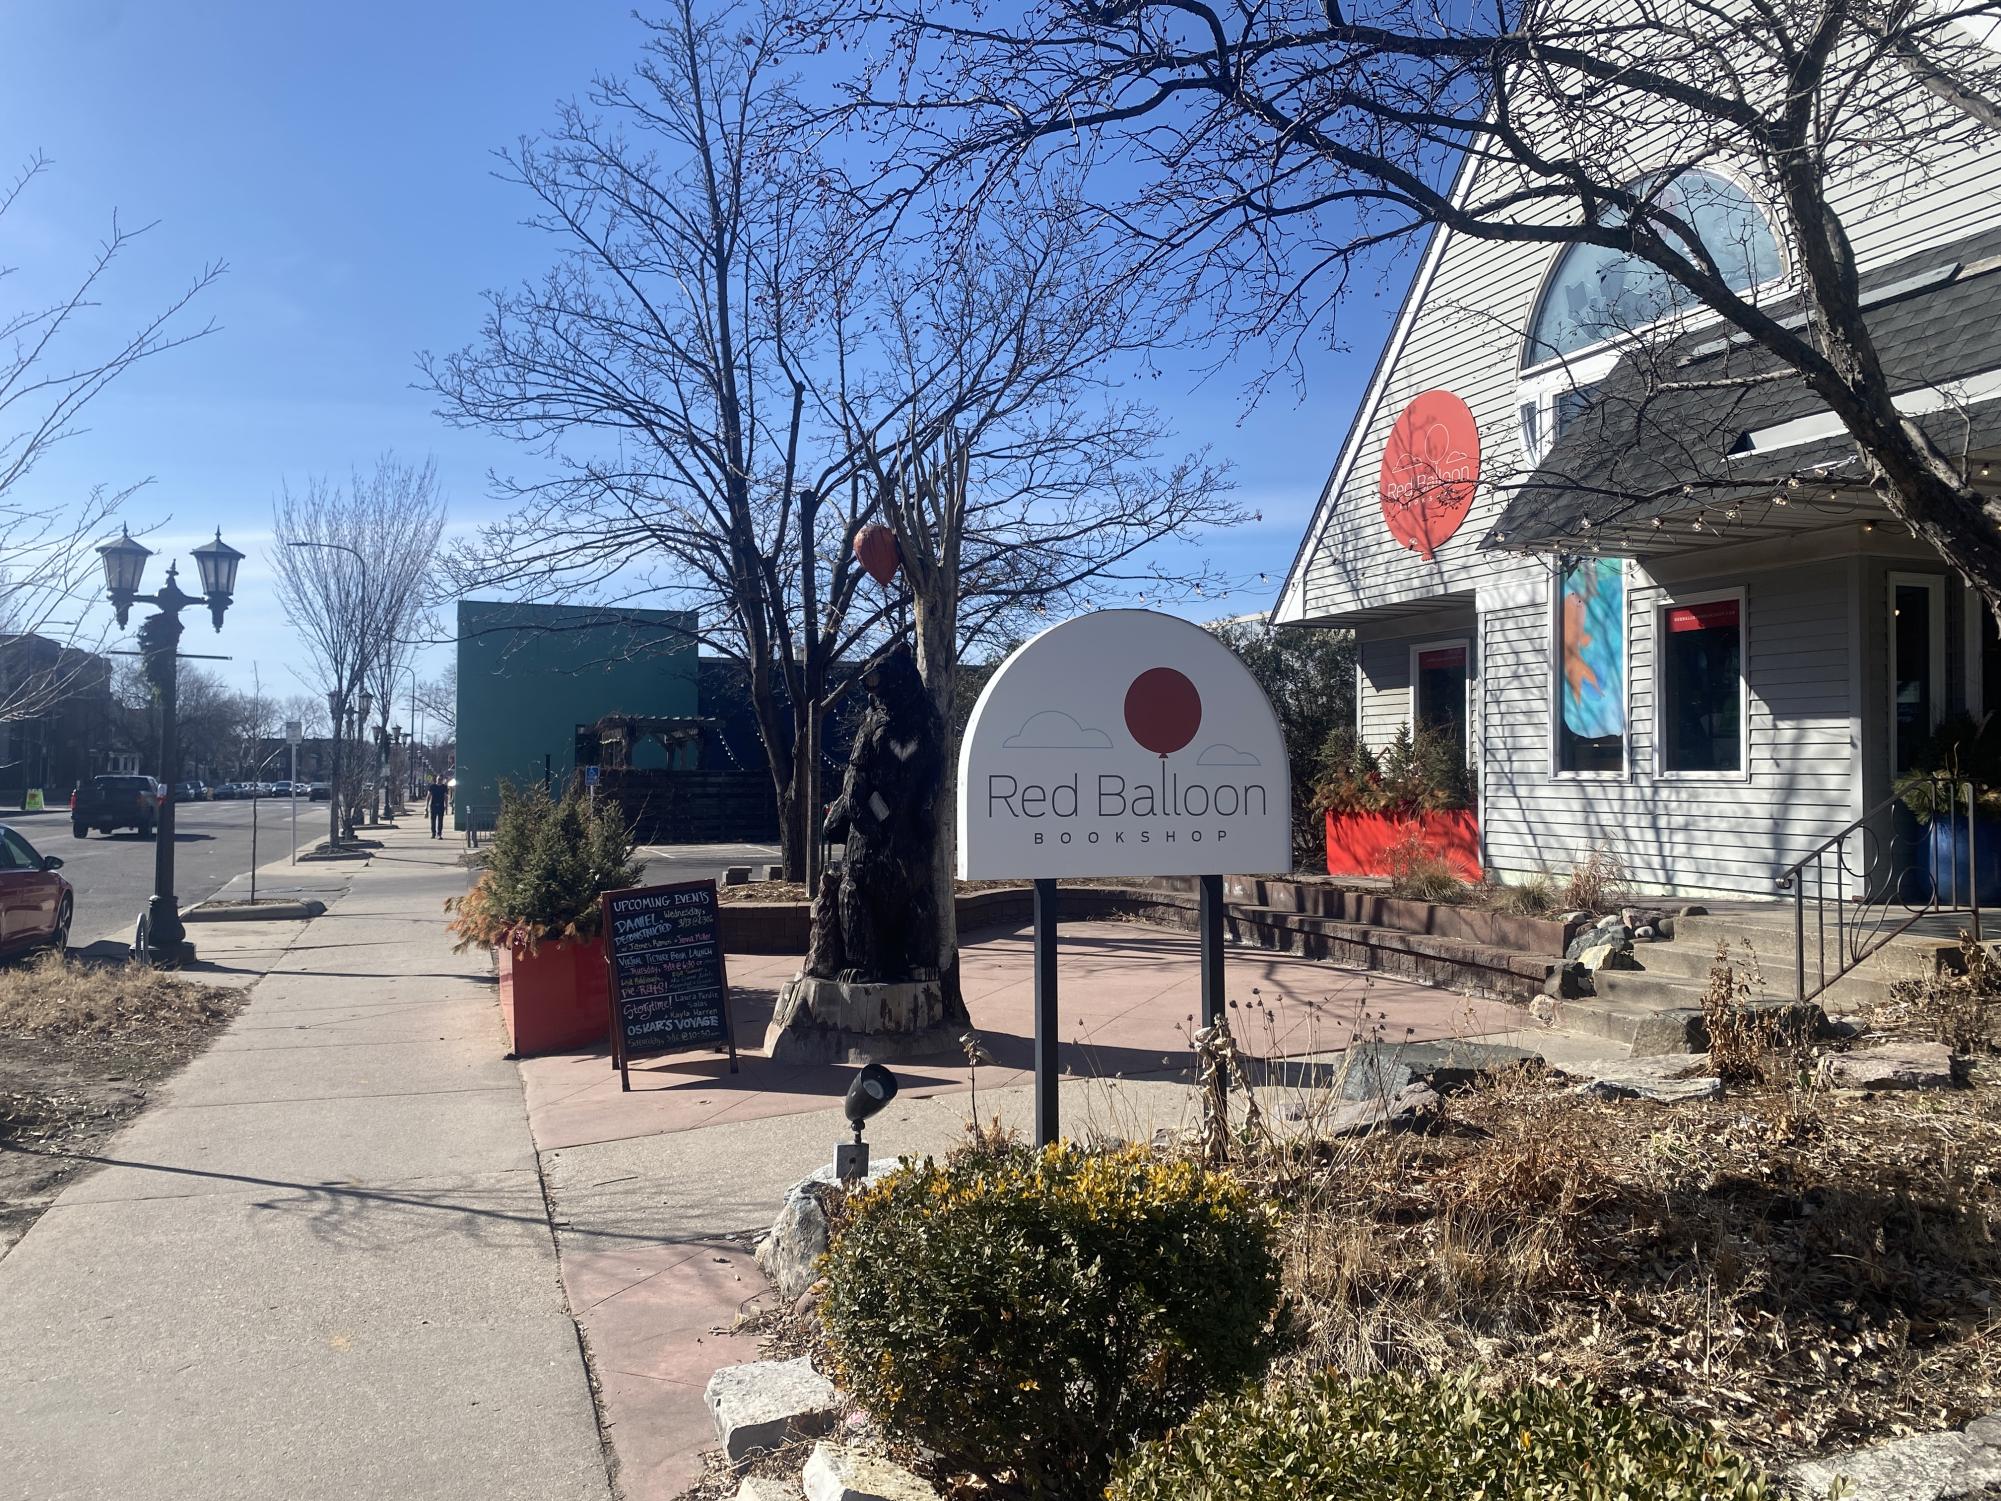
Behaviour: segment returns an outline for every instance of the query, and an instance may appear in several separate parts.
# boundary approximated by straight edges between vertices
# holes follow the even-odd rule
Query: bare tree
[[[953,621],[972,635],[1039,598],[1063,603],[1147,571],[1139,535],[1171,535],[1173,507],[1119,529],[1084,492],[1085,454],[1147,447],[1151,421],[1117,401],[1087,413],[1082,395],[1122,338],[1118,325],[1090,321],[1106,305],[1082,300],[1074,246],[1045,236],[1009,273],[1009,304],[999,304],[1000,264],[917,252],[918,237],[848,236],[838,175],[796,135],[803,108],[788,76],[798,31],[784,8],[734,8],[705,20],[684,0],[650,26],[645,58],[632,78],[599,79],[587,108],[566,107],[555,133],[506,155],[507,174],[538,198],[536,226],[560,238],[563,258],[541,283],[493,298],[479,345],[423,364],[451,421],[502,430],[550,459],[554,477],[499,485],[515,512],[455,552],[455,583],[614,604],[664,600],[697,610],[699,644],[743,667],[777,803],[788,875],[803,879],[820,816],[813,790],[819,728],[840,685],[832,667],[900,629],[907,601],[863,586],[853,544],[901,473],[960,421],[980,426],[983,462],[1013,464],[1012,495],[982,494],[954,545],[971,549],[956,586],[992,590],[980,608]],[[974,314],[998,310],[1011,324],[974,328]],[[934,272],[967,291],[933,295]],[[1034,305],[1044,295],[1074,295],[1062,309]],[[951,341],[970,330],[978,348],[957,351]]]
[[[1163,548],[1239,519],[1219,470],[1198,456],[1160,463],[1166,428],[1154,409],[1107,391],[1115,357],[1149,340],[1153,327],[1132,286],[1096,278],[1091,239],[1064,208],[1018,200],[1009,205],[1008,231],[962,240],[950,252],[888,269],[876,300],[881,375],[867,396],[902,419],[898,443],[884,450],[879,426],[856,420],[853,442],[865,459],[878,513],[894,534],[912,607],[917,666],[942,723],[954,722],[961,655],[1023,634],[1053,607],[1062,615],[1122,588],[1160,602],[1185,595],[1208,576],[1199,558],[1165,565]],[[954,903],[956,827],[955,763],[951,758],[938,801],[933,882],[947,1004],[961,1016]]]
[[[225,269],[219,261],[201,269],[182,292],[130,333],[93,349],[80,326],[97,307],[117,263],[152,226],[125,227],[114,212],[109,231],[82,272],[51,300],[20,307],[0,307],[0,635],[51,634],[60,641],[91,645],[79,635],[79,618],[95,588],[98,561],[92,549],[123,504],[146,482],[95,487],[86,496],[50,497],[29,483],[39,462],[58,444],[81,433],[83,412],[110,384],[139,362],[206,336],[215,326],[186,327],[186,309]],[[60,653],[40,670],[9,675],[0,697],[0,722],[39,718],[97,668],[87,653]],[[0,188],[0,225],[51,163],[38,153]],[[19,274],[19,268],[0,263],[0,285]]]
[[[1350,275],[1371,251],[1435,225],[1460,235],[1515,244],[1596,246],[1661,275],[1681,309],[1707,309],[1771,358],[1730,380],[1811,392],[1855,442],[1869,486],[2001,611],[2001,528],[1949,439],[1897,405],[1900,371],[1887,370],[1866,314],[1854,251],[1831,185],[1870,173],[1881,187],[1869,212],[1894,212],[1899,193],[1932,182],[1951,153],[1989,141],[2001,126],[2001,0],[1792,0],[1673,4],[1663,0],[1452,6],[1396,0],[1357,11],[1339,0],[1270,7],[1218,7],[1201,0],[1043,0],[1002,21],[969,0],[864,0],[824,19],[824,33],[871,49],[846,109],[878,125],[890,150],[879,187],[893,201],[948,186],[970,205],[1053,157],[1078,165],[1132,255],[1127,271],[1203,321],[1258,339],[1321,328]],[[1750,289],[1682,211],[1674,184],[1702,169],[1745,178],[1772,213],[1791,259],[1790,284],[1779,298]]]
[[[334,741],[333,780],[338,794],[329,801],[329,843],[339,844],[344,811],[351,820],[357,801],[356,758],[345,755],[342,726],[377,669],[413,633],[412,627],[428,598],[446,513],[432,461],[414,466],[384,454],[369,473],[354,472],[344,488],[323,477],[309,478],[297,492],[286,485],[274,507],[276,580],[280,600],[328,689],[327,707]]]

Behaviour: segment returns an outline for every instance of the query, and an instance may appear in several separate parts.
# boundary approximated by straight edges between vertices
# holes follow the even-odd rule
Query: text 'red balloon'
[[[894,533],[885,525],[871,524],[861,529],[856,536],[854,547],[855,555],[867,573],[880,584],[887,585],[897,572],[900,562],[900,553]]]
[[[1143,672],[1130,683],[1124,699],[1124,717],[1129,732],[1141,746],[1163,757],[1185,747],[1195,736],[1201,723],[1202,711],[1199,693],[1189,678],[1172,668],[1158,667]]]

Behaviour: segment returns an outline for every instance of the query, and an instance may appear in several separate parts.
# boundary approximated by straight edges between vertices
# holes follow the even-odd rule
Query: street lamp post
[[[193,959],[193,945],[187,942],[174,894],[176,801],[171,790],[180,777],[177,723],[177,649],[182,630],[179,614],[186,606],[206,602],[218,633],[233,597],[238,567],[244,555],[221,540],[219,528],[213,541],[193,550],[204,595],[187,595],[177,585],[177,565],[170,564],[164,586],[152,596],[137,593],[150,551],[122,529],[120,540],[98,547],[109,595],[119,627],[125,627],[133,604],[151,604],[156,610],[139,629],[141,666],[160,706],[159,768],[170,793],[157,811],[154,890],[137,924],[132,954],[158,965],[176,965]]]

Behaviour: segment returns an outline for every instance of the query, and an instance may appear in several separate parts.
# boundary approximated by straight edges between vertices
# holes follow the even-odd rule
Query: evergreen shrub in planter
[[[627,827],[609,801],[593,807],[584,790],[573,788],[558,801],[537,787],[522,792],[503,782],[500,814],[475,884],[465,896],[447,904],[460,951],[477,944],[497,950],[503,1017],[513,1052],[520,1055],[576,1050],[605,1040],[609,1030],[609,1002],[599,905],[602,893],[636,884],[641,871]]]
[[[1331,1374],[1257,1389],[1208,1404],[1165,1439],[1143,1446],[1122,1464],[1106,1501],[1425,1501],[1451,1497],[1531,1497],[1559,1501],[1776,1501],[1785,1493],[1746,1460],[1689,1426],[1624,1405],[1599,1402],[1579,1386],[1531,1385],[1506,1394],[1484,1394],[1469,1380],[1383,1376],[1356,1381]]]
[[[1321,779],[1312,805],[1325,816],[1328,873],[1396,877],[1417,852],[1458,880],[1478,882],[1482,877],[1476,800],[1470,774],[1456,741],[1428,727],[1401,726],[1391,743],[1378,756],[1345,726],[1329,736],[1321,757]]]
[[[1095,1155],[1061,1143],[1040,1152],[1019,1145],[969,1151],[944,1164],[911,1163],[848,1201],[827,1259],[823,1322],[839,1383],[890,1433],[933,1450],[949,1473],[976,1475],[1000,1496],[1099,1501],[1118,1454],[1178,1422],[1211,1392],[1234,1388],[1263,1370],[1280,1336],[1280,1273],[1269,1208],[1232,1176],[1139,1147]]]

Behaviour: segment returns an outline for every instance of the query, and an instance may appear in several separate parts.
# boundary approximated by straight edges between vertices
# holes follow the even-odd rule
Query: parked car
[[[201,784],[197,782],[182,782],[174,785],[172,795],[177,803],[196,802],[202,800],[202,791]]]
[[[78,788],[70,800],[73,837],[85,839],[93,828],[106,835],[119,828],[132,827],[146,837],[152,837],[156,828],[159,808],[165,794],[164,786],[149,776],[134,774],[100,774]],[[0,943],[4,943],[4,928],[0,928]]]
[[[316,781],[309,784],[309,801],[329,801],[331,797],[331,788],[329,783]]]
[[[57,873],[64,863],[60,858],[43,856],[14,828],[0,824],[0,953],[10,957],[43,948],[65,951],[74,914],[74,894],[71,885]]]
[[[221,784],[217,784],[212,791],[212,795],[215,800],[234,800],[238,795],[237,784],[229,781]]]
[[[279,798],[291,798],[294,794],[294,784],[286,779],[273,784],[272,795]]]

